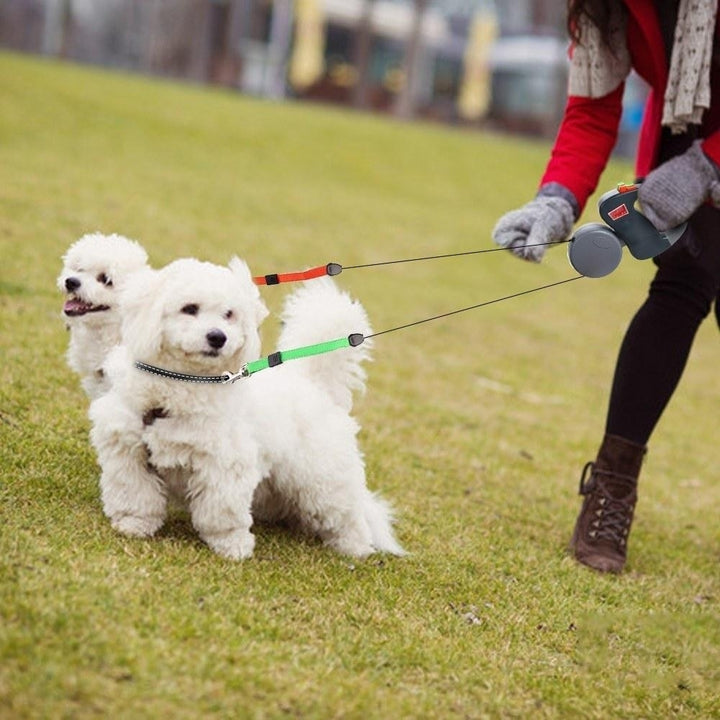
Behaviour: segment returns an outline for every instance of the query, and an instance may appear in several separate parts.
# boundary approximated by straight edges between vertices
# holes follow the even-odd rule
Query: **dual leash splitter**
[[[677,241],[685,231],[687,223],[665,232],[658,231],[637,206],[639,184],[620,184],[615,188],[603,194],[598,201],[598,211],[605,224],[599,223],[587,223],[578,228],[568,242],[568,258],[571,265],[580,275],[572,278],[446,313],[379,332],[372,336],[381,335],[460,313],[504,300],[538,291],[584,277],[596,278],[608,275],[618,267],[622,258],[622,247],[626,246],[635,259],[644,260],[657,256]],[[289,273],[282,275],[267,275],[254,278],[255,283],[268,285],[338,275],[344,270],[343,266],[337,263],[329,263],[300,273]],[[352,266],[344,269],[351,269],[443,258],[498,251],[505,248],[490,249]],[[361,334],[357,333],[323,345],[339,344],[319,351],[324,352],[342,347],[359,345],[366,338]],[[317,354],[314,350],[318,345],[281,354],[300,353],[296,357],[304,357],[310,354]],[[258,369],[273,366],[261,360]],[[245,367],[251,368],[252,362]]]
[[[141,362],[134,363],[136,368],[162,377],[189,382],[220,384],[232,383],[237,380],[248,377],[261,370],[276,366],[286,361],[317,355],[348,347],[357,347],[367,339],[394,332],[496,303],[581,279],[582,274],[573,277],[535,288],[459,309],[366,335],[355,333],[333,340],[289,350],[275,352],[268,356],[245,364],[237,373],[226,371],[220,375],[210,376],[193,375],[171,371]]]
[[[580,275],[561,281],[409,323],[365,336],[360,333],[353,333],[343,338],[275,353],[245,364],[237,374],[229,371],[217,376],[202,376],[173,372],[140,362],[135,363],[136,368],[164,377],[189,382],[212,383],[229,383],[290,360],[308,357],[348,347],[357,347],[366,339],[414,326],[562,284],[585,277],[595,278],[607,276],[617,268],[622,258],[622,248],[626,245],[634,258],[642,260],[652,258],[666,250],[680,238],[688,223],[665,232],[658,231],[637,206],[638,184],[620,185],[601,196],[598,203],[598,210],[605,223],[590,223],[582,225],[568,241],[568,258],[571,265]],[[499,251],[506,248],[488,249],[358,265],[346,267],[333,262],[298,272],[271,274],[253,277],[254,284],[267,286],[339,275],[343,270],[445,258]]]

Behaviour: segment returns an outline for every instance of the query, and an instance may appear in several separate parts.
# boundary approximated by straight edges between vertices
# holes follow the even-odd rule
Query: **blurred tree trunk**
[[[238,54],[237,29],[236,17],[242,9],[235,0],[213,0],[208,7],[208,38],[209,48],[206,74],[210,83],[231,87],[237,85],[240,66]]]
[[[68,58],[71,44],[71,37],[73,26],[73,13],[72,0],[62,0],[60,13],[61,31],[59,54],[60,58]]]
[[[354,52],[354,63],[357,74],[353,94],[353,104],[357,107],[366,107],[368,103],[369,75],[373,33],[372,22],[373,11],[376,0],[365,0],[362,14],[356,32],[356,38]]]
[[[413,117],[415,112],[414,89],[414,83],[422,48],[422,27],[424,15],[430,0],[414,0],[414,8],[413,19],[410,31],[405,47],[402,70],[404,81],[397,98],[394,110],[397,117],[409,119]]]
[[[292,39],[292,32],[294,17],[294,0],[274,0],[273,5],[268,46],[268,59],[265,82],[265,96],[274,99],[283,99],[286,94],[286,74],[288,55]]]
[[[46,12],[42,50],[45,54],[57,56],[63,58],[68,58],[70,49],[73,24],[73,13],[72,0],[58,0],[47,5]]]

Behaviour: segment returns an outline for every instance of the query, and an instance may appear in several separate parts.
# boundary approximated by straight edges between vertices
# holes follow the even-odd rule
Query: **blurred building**
[[[0,0],[0,46],[26,52],[47,54],[78,61],[226,86],[243,92],[274,98],[294,97],[345,104],[384,112],[546,135],[554,133],[564,105],[567,76],[567,36],[564,25],[567,0],[331,0]]]

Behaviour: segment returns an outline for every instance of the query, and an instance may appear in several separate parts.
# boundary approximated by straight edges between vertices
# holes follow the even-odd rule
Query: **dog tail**
[[[394,520],[394,513],[389,503],[377,494],[367,490],[363,508],[365,518],[370,528],[373,547],[378,551],[400,556],[406,555],[406,551],[401,546],[395,538],[392,528]]]
[[[339,289],[329,277],[305,283],[287,297],[281,316],[283,325],[278,342],[278,349],[284,350],[307,346],[348,336],[354,333],[369,335],[372,331],[366,311],[361,304]],[[366,375],[362,363],[370,359],[372,340],[366,340],[358,346],[345,348],[303,359],[297,363],[314,381],[321,383],[339,405],[349,411],[352,406],[352,396],[354,391],[364,392]]]

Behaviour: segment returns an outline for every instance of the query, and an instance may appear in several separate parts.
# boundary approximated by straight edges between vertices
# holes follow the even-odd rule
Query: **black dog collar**
[[[187,382],[216,384],[227,383],[234,377],[231,373],[227,372],[221,375],[209,376],[195,375],[176,372],[161,368],[138,361],[136,361],[134,366],[140,370],[154,374],[161,377]]]

